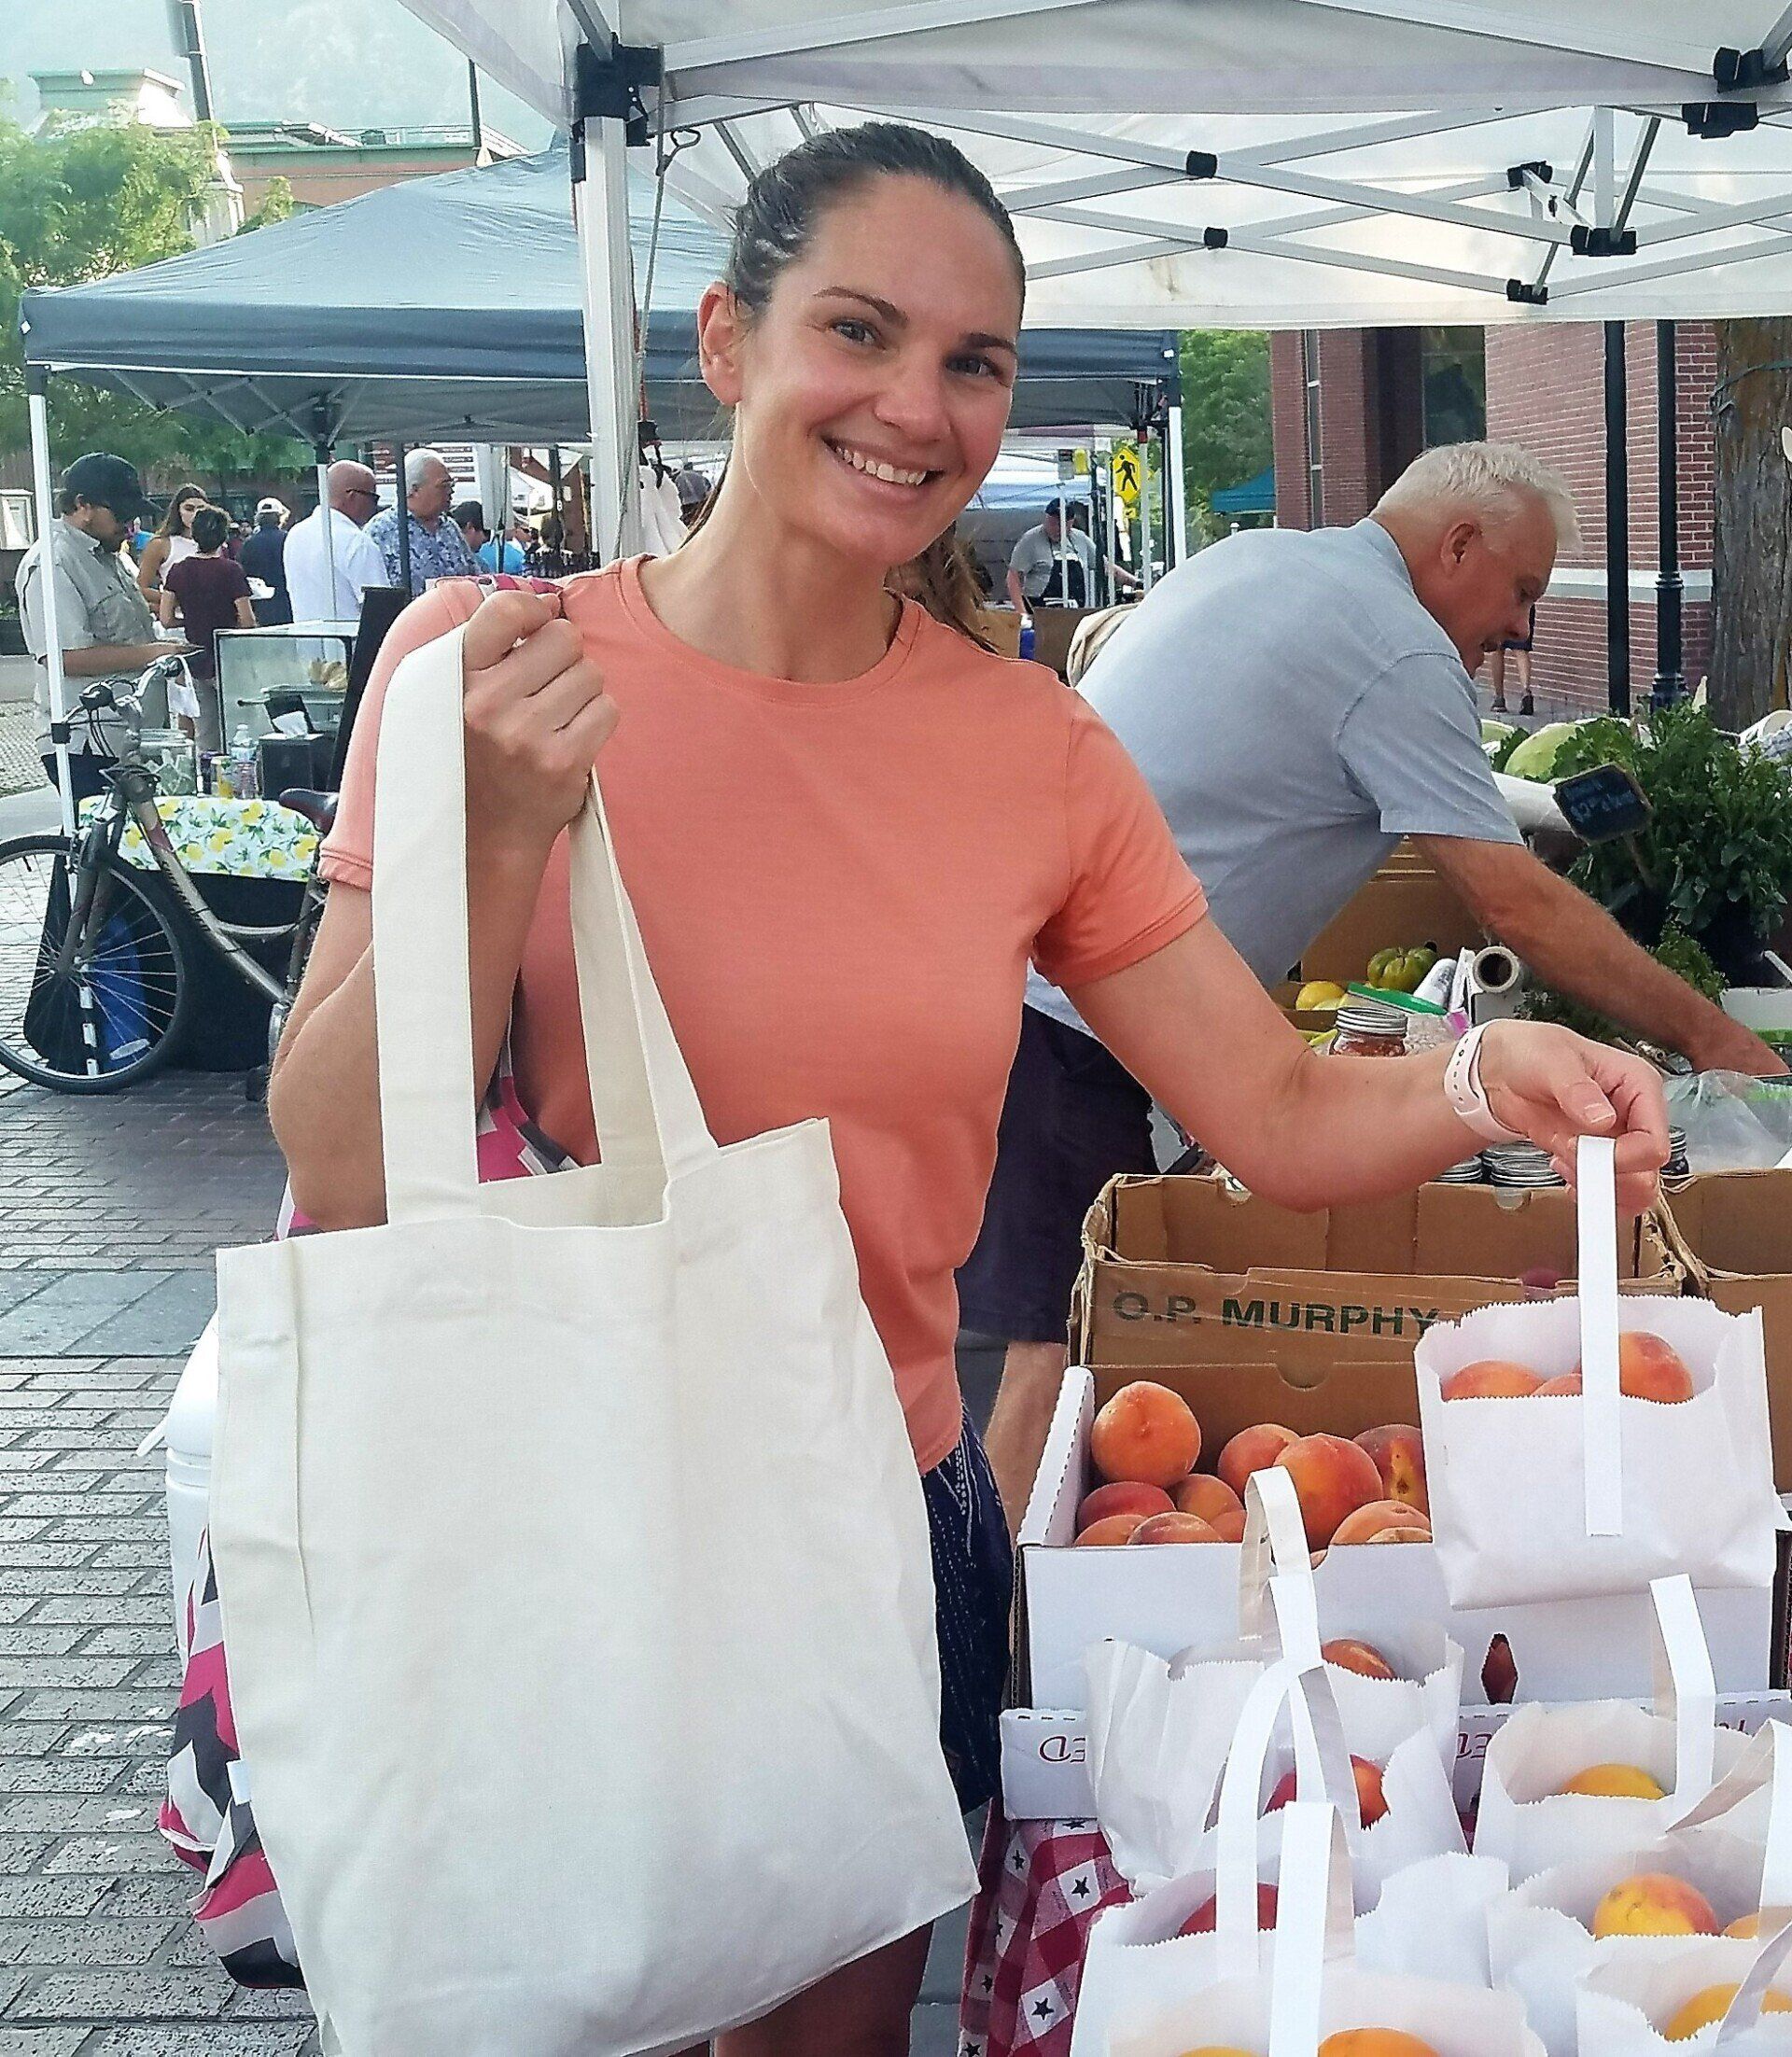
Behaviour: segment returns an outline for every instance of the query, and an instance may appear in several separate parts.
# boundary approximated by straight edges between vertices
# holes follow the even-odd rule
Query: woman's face
[[[190,535],[192,517],[201,508],[206,504],[203,496],[196,495],[181,499],[176,505],[176,520],[179,529],[184,533]]]
[[[775,520],[882,572],[917,555],[958,518],[994,462],[1010,411],[1021,304],[1012,253],[997,229],[973,203],[917,176],[886,175],[826,209],[805,252],[780,273],[765,305],[750,321],[720,286],[707,293],[699,315],[705,375],[719,399],[735,409],[735,466]]]

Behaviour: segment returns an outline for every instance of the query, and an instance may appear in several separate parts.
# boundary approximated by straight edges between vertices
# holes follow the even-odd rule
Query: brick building
[[[1520,443],[1567,476],[1581,517],[1582,547],[1561,560],[1537,616],[1533,682],[1539,714],[1597,711],[1606,705],[1603,346],[1600,324],[1491,329],[1290,331],[1271,338],[1272,399],[1278,522],[1293,527],[1354,522],[1421,448],[1472,433]],[[1710,651],[1714,443],[1707,401],[1715,378],[1715,339],[1710,324],[1682,323],[1677,333],[1678,535],[1684,593],[1683,670],[1689,685],[1702,677]],[[1656,669],[1657,477],[1657,382],[1654,324],[1626,325],[1629,424],[1631,682],[1634,704],[1643,704]]]

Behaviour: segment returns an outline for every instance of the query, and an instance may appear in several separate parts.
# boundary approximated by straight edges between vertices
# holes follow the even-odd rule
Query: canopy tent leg
[[[328,441],[320,438],[314,450],[318,497],[319,518],[324,536],[328,591],[334,607],[336,586],[333,533],[329,505],[329,470],[333,458],[333,445]]]
[[[1607,539],[1606,585],[1606,617],[1608,650],[1608,701],[1611,711],[1628,721],[1631,712],[1631,693],[1629,595],[1630,575],[1628,411],[1624,324],[1619,320],[1603,323],[1604,416],[1605,454],[1604,479]]]
[[[1651,691],[1655,707],[1670,706],[1685,695],[1682,619],[1683,583],[1679,563],[1677,524],[1677,334],[1673,320],[1657,321],[1658,490],[1657,668]]]
[[[72,836],[77,826],[69,755],[67,693],[52,553],[54,539],[52,525],[57,518],[52,497],[47,412],[47,373],[35,367],[27,369],[28,418],[38,539],[41,547],[39,586],[49,681],[49,697],[63,833]]]
[[[1179,399],[1170,403],[1168,415],[1167,485],[1170,516],[1171,562],[1176,565],[1183,563],[1188,556],[1186,485],[1183,466],[1183,429],[1182,406]]]
[[[598,564],[638,553],[643,542],[638,495],[635,311],[627,207],[625,132],[622,119],[607,117],[580,120],[573,127],[571,155],[575,228],[581,254],[583,329],[592,444],[590,544]]]

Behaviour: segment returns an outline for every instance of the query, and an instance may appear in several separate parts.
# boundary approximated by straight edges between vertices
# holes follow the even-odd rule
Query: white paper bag
[[[711,1139],[652,982],[594,790],[571,833],[572,931],[602,1166],[485,1186],[477,1183],[468,959],[460,635],[408,656],[393,679],[381,734],[372,897],[387,1225],[229,1251],[219,1256],[221,1388],[211,1523],[237,1722],[261,1832],[329,2047],[351,2057],[593,2057],[678,2049],[748,2017],[965,1900],[975,1880],[937,1736],[938,1684],[926,1509],[889,1364],[863,1306],[825,1123],[814,1120],[720,1149]]]
[[[1579,1146],[1579,1297],[1483,1308],[1426,1332],[1415,1355],[1435,1540],[1441,1574],[1452,1605],[1480,1608],[1642,1590],[1655,1577],[1686,1573],[1699,1588],[1770,1588],[1774,1574],[1775,1531],[1785,1520],[1773,1488],[1760,1313],[1731,1316],[1701,1300],[1617,1296],[1612,1141],[1588,1137]],[[1677,1405],[1630,1397],[1618,1392],[1618,1330],[1655,1332],[1681,1352],[1693,1375],[1694,1396]],[[1551,1378],[1584,1362],[1583,1394],[1442,1400],[1440,1381],[1462,1367],[1488,1358],[1514,1360]]]
[[[1675,2052],[1721,2052],[1723,2057],[1786,2057],[1792,2050],[1792,2012],[1761,2012],[1761,2000],[1770,1991],[1792,1998],[1792,1980],[1781,1975],[1792,1947],[1792,1924],[1784,1924],[1761,1940],[1715,1938],[1659,1963],[1612,1962],[1589,1975],[1577,1998],[1579,2057],[1667,2057]],[[1687,2002],[1712,1987],[1728,1985],[1738,1988],[1720,2020],[1695,2034],[1670,2041],[1661,2032]]]
[[[1697,1887],[1710,1902],[1721,1927],[1764,1908],[1792,1910],[1792,1731],[1771,1722],[1749,1742],[1745,1756],[1666,1833],[1627,1850],[1599,1852],[1537,1874],[1489,1910],[1490,1966],[1494,1980],[1518,1991],[1551,2057],[1577,2057],[1577,1994],[1591,1974],[1612,1965],[1663,1965],[1712,1940],[1701,1936],[1592,1937],[1589,1925],[1599,1902],[1612,1886],[1639,1872],[1664,1871]]]
[[[1228,1652],[1169,1661],[1117,1642],[1096,1645],[1085,1658],[1090,1682],[1088,1763],[1097,1815],[1117,1867],[1136,1891],[1144,1891],[1209,1862],[1209,1827],[1245,1698],[1261,1668],[1285,1652],[1297,1670],[1321,1664],[1321,1641],[1310,1560],[1293,1482],[1279,1469],[1253,1474],[1246,1489],[1247,1528],[1240,1560],[1239,1639]],[[1463,1654],[1438,1631],[1415,1629],[1403,1641],[1433,1667],[1421,1679],[1374,1680],[1337,1666],[1324,1666],[1328,1700],[1339,1715],[1336,1761],[1323,1792],[1341,1808],[1368,1906],[1386,1879],[1413,1863],[1464,1847],[1451,1786]],[[1361,1824],[1347,1758],[1353,1753],[1379,1768],[1389,1812],[1376,1824]],[[1270,1765],[1277,1777],[1293,1767],[1299,1731],[1281,1720]],[[1273,1852],[1279,1831],[1273,1815],[1264,1823],[1265,1849]]]
[[[1472,1990],[1426,1979],[1365,1971],[1353,1961],[1348,1854],[1338,1813],[1324,1804],[1298,1800],[1290,1806],[1279,1875],[1278,1922],[1273,1938],[1260,1938],[1253,1928],[1237,1927],[1225,1899],[1220,1907],[1220,1977],[1198,1992],[1169,2001],[1141,1997],[1119,2009],[1108,2032],[1105,2057],[1182,2057],[1197,2045],[1264,2051],[1270,2057],[1314,2057],[1322,2039],[1347,2027],[1381,2026],[1421,2036],[1442,2057],[1541,2057],[1516,1997],[1508,1993]]]
[[[1690,1582],[1683,1577],[1654,1581],[1652,1619],[1657,1690],[1653,1714],[1625,1700],[1518,1707],[1487,1744],[1475,1839],[1476,1851],[1505,1861],[1515,1884],[1580,1855],[1637,1846],[1664,1829],[1706,1794],[1715,1775],[1732,1769],[1748,1750],[1745,1737],[1717,1726],[1712,1666]],[[1607,1763],[1631,1764],[1652,1774],[1668,1795],[1662,1799],[1565,1794],[1562,1786],[1590,1767]]]
[[[1258,1807],[1285,1702],[1292,1714],[1302,1796],[1325,1798],[1347,1822],[1355,1810],[1355,1795],[1333,1689],[1339,1674],[1323,1664],[1301,1669],[1288,1659],[1264,1669],[1247,1697],[1228,1754],[1214,1836],[1202,1839],[1203,1865],[1097,1917],[1086,1946],[1073,2032],[1072,2057],[1100,2057],[1113,2016],[1123,2008],[1191,1999],[1222,1973],[1219,1910],[1223,1898],[1232,1919],[1241,1905],[1256,1919],[1255,1886],[1274,1878],[1287,1812],[1258,1822]],[[1382,1886],[1379,1905],[1357,1924],[1357,1952],[1366,1967],[1416,1972],[1482,1987],[1487,1985],[1486,1907],[1506,1885],[1505,1867],[1457,1853],[1400,1870]],[[1210,1901],[1214,1902],[1214,1926],[1203,1935],[1183,1936],[1183,1924]]]

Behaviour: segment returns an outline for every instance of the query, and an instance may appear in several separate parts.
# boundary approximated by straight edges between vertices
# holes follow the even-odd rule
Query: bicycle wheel
[[[186,1020],[191,988],[186,943],[129,866],[107,861],[97,880],[81,935],[71,937],[75,869],[70,841],[60,834],[20,837],[0,845],[0,1065],[24,1079],[63,1093],[94,1094],[115,1091],[147,1078],[168,1060]]]

